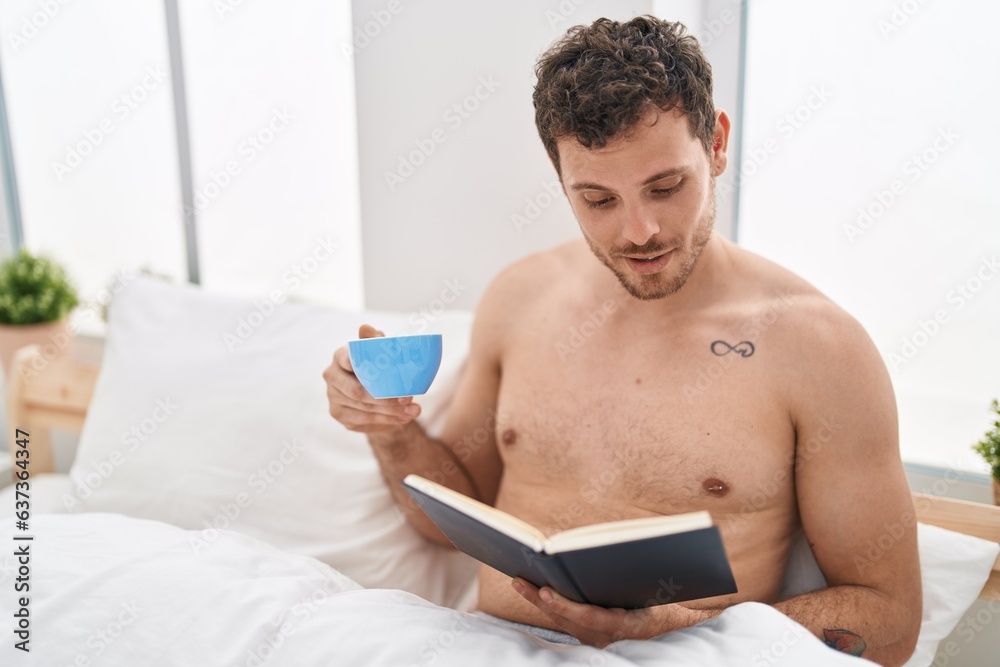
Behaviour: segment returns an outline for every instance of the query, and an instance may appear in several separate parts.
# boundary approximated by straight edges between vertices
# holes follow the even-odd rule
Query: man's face
[[[685,116],[676,109],[669,112],[651,110],[623,137],[616,138],[600,149],[584,149],[574,137],[561,138],[557,143],[564,187],[582,231],[592,251],[617,277],[626,290],[638,300],[660,299],[676,292],[688,279],[702,250],[711,237],[715,214],[714,171],[721,171],[718,157],[709,158],[702,144],[690,134]],[[722,169],[725,164],[723,142]]]

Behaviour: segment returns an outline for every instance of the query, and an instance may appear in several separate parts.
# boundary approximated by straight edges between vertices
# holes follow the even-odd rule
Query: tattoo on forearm
[[[755,348],[752,342],[748,341],[740,341],[735,345],[731,345],[722,340],[716,340],[711,345],[711,351],[717,356],[722,356],[734,352],[744,358],[752,356],[755,352]]]
[[[823,629],[823,640],[825,644],[839,651],[855,656],[861,656],[867,647],[866,643],[858,634],[842,629]]]

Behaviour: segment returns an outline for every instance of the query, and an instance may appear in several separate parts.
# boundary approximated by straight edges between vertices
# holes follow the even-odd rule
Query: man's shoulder
[[[573,241],[548,249],[532,253],[507,265],[492,280],[483,294],[482,301],[484,306],[491,309],[497,307],[508,308],[525,306],[536,301],[553,289],[557,288],[580,259],[580,245],[582,241]]]
[[[572,242],[551,249],[535,252],[513,262],[497,273],[484,290],[476,306],[474,328],[485,347],[501,358],[513,335],[537,314],[539,305],[560,286],[572,267]]]
[[[754,292],[749,300],[757,309],[779,311],[773,316],[777,330],[789,335],[812,338],[817,342],[822,342],[845,335],[854,335],[864,331],[857,319],[815,286],[794,272],[778,264],[741,248],[742,260],[746,272],[753,276]]]
[[[564,270],[580,263],[581,259],[587,258],[588,251],[585,241],[579,239],[549,248],[531,253],[507,266],[498,274],[498,278],[503,277],[509,280],[531,280],[560,273]]]
[[[861,323],[843,307],[805,279],[788,269],[745,250],[748,270],[754,277],[755,293],[749,301],[754,304],[758,324],[757,331],[770,340],[770,344],[782,351],[781,357],[790,365],[796,366],[799,370],[814,373],[824,369],[824,373],[848,372],[859,363],[870,364],[880,363],[877,349]]]

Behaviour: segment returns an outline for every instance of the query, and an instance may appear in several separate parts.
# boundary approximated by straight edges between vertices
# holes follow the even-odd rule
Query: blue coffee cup
[[[424,394],[429,388],[440,366],[442,355],[442,338],[440,334],[422,334],[417,335],[367,338],[349,341],[348,345],[350,359],[356,376],[368,392],[375,398],[392,398]]]

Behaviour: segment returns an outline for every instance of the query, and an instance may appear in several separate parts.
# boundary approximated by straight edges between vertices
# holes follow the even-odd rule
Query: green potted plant
[[[42,352],[48,359],[72,352],[72,333],[68,325],[69,314],[78,303],[78,297],[62,266],[51,258],[33,254],[24,249],[0,264],[0,362],[5,374],[9,373],[12,358],[17,349],[32,344],[42,344]]]
[[[972,448],[980,454],[991,468],[994,501],[995,505],[1000,505],[1000,402],[995,398],[991,405],[991,411],[995,414],[996,418],[993,423],[993,428],[987,432],[982,440]]]

